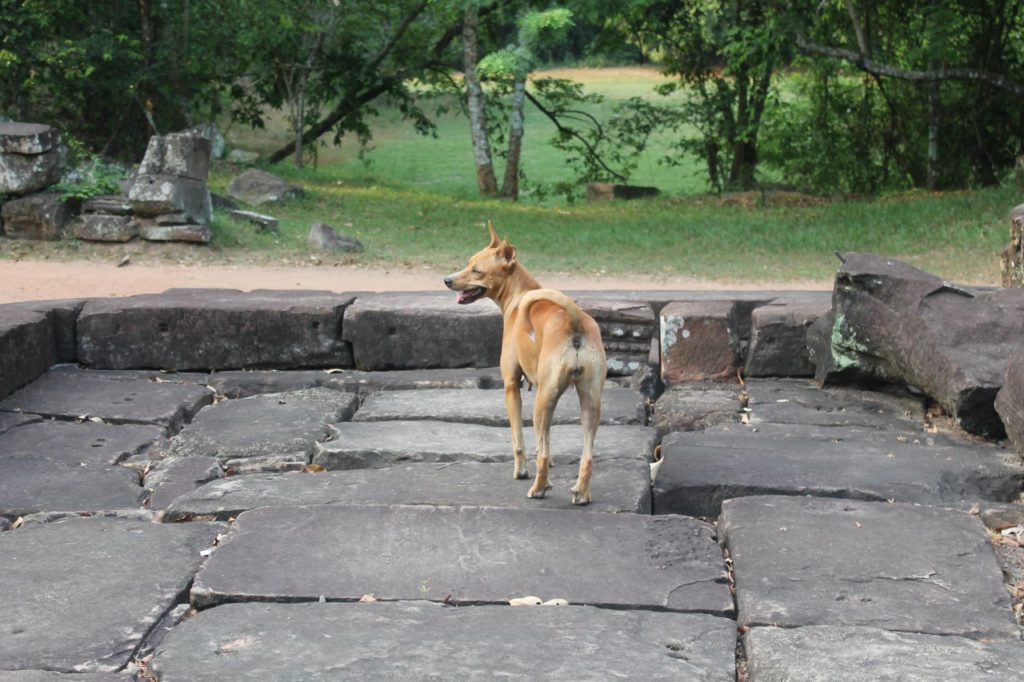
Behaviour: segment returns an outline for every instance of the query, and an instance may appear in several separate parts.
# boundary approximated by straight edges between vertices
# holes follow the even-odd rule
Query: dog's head
[[[500,239],[495,231],[492,223],[488,220],[488,228],[490,236],[490,244],[470,258],[465,268],[444,278],[445,285],[452,290],[458,292],[457,303],[468,304],[485,297],[495,298],[501,285],[512,271],[516,263],[516,248],[506,240]]]

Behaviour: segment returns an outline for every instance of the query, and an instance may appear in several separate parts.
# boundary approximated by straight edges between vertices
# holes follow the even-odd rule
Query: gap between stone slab
[[[256,597],[230,596],[223,599],[212,605],[200,607],[191,606],[198,613],[229,604],[263,603],[272,604],[331,603],[362,603],[356,598],[323,597],[317,598],[293,597]],[[648,606],[646,607],[596,603],[580,603],[570,602],[568,606],[593,608],[614,611],[674,613],[686,615],[697,614],[714,616],[735,622],[737,618],[724,616],[719,612],[700,610],[682,611],[665,607]],[[474,600],[460,601],[452,600],[448,602],[426,599],[375,599],[374,603],[428,602],[452,608],[477,607],[540,608],[562,608],[557,606],[532,606],[512,607],[507,601]],[[712,583],[725,582],[724,580],[708,579],[686,584]]]
[[[919,630],[892,628],[882,627],[875,625],[851,626],[835,623],[818,623],[799,625],[781,625],[769,623],[753,623],[741,627],[745,628],[742,634],[744,635],[756,628],[765,628],[787,630],[798,630],[805,627],[861,627],[874,629],[887,632],[914,634],[971,641],[982,644],[997,643],[1020,643],[1022,639],[1009,639],[975,638],[966,634],[930,632]]]

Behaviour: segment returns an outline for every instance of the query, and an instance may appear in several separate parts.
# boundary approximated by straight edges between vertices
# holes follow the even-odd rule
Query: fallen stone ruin
[[[553,490],[542,500],[526,499],[527,482],[515,481],[498,359],[501,319],[492,305],[456,306],[450,295],[198,290],[119,298],[0,305],[0,660],[0,679],[45,679],[63,672],[85,680],[549,678],[963,680],[1024,678],[1020,615],[1024,599],[1024,523],[1022,290],[970,290],[875,255],[845,254],[832,292],[576,292],[601,327],[609,357],[590,506],[573,507],[568,493],[580,455],[579,408],[570,394],[559,403],[552,430]],[[533,392],[524,392],[524,414],[531,415]]]

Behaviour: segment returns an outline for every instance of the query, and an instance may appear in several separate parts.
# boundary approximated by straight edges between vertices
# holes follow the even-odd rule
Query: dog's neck
[[[522,296],[528,291],[541,288],[540,285],[520,263],[516,262],[512,266],[509,275],[502,283],[492,297],[501,309],[503,317],[507,319],[510,313],[515,310]]]

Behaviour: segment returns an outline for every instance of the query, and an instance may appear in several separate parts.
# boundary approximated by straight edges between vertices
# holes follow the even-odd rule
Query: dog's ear
[[[503,241],[499,246],[499,252],[500,256],[503,260],[506,267],[513,265],[516,261],[517,249],[506,241]]]
[[[487,225],[491,241],[490,242],[489,247],[494,248],[498,247],[500,240],[494,228],[492,221],[488,220]]]

